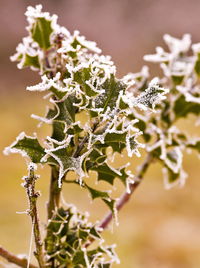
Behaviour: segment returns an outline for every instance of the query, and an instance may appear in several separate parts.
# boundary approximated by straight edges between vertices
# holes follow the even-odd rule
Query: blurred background
[[[36,130],[41,137],[50,132],[49,128],[44,126],[37,130],[37,122],[29,117],[32,113],[44,115],[46,102],[39,95],[25,91],[26,85],[33,85],[40,81],[39,76],[28,69],[17,71],[16,64],[9,61],[9,56],[13,54],[16,46],[26,34],[24,13],[28,5],[43,4],[44,9],[59,16],[58,22],[66,27],[71,31],[77,29],[89,40],[94,40],[103,51],[103,54],[111,55],[117,67],[119,77],[129,72],[138,72],[143,64],[143,54],[153,53],[156,45],[163,45],[162,37],[165,32],[180,38],[184,33],[191,33],[193,42],[200,42],[199,27],[200,1],[196,0],[100,0],[48,0],[44,1],[24,0],[13,1],[9,0],[0,0],[0,29],[1,33],[0,52],[0,66],[1,70],[0,89],[0,112],[1,128],[0,151],[11,143],[19,133],[24,130],[29,136]],[[132,268],[200,268],[200,262],[200,172],[198,154],[185,155],[184,167],[189,176],[184,188],[176,188],[166,191],[164,187],[160,165],[153,165],[148,172],[144,181],[134,194],[131,201],[119,214],[120,225],[103,233],[108,244],[117,243],[116,250],[121,260],[121,264],[113,267]],[[22,181],[21,177],[26,174],[26,166],[23,159],[19,155],[4,156],[1,152],[0,157],[1,174],[0,189],[0,244],[12,252],[19,254],[23,253],[28,254],[31,229],[29,218],[25,215],[15,213],[26,211],[27,203],[24,189],[20,185]],[[74,186],[65,189],[64,197],[66,201],[75,203],[81,211],[90,211],[92,220],[101,219],[108,209],[97,201],[91,204],[85,192]],[[39,200],[40,214],[44,225],[46,216],[45,212],[46,208],[45,201],[47,197],[49,178],[49,167],[37,170],[42,175],[37,187],[42,191],[42,196]],[[195,121],[193,117],[189,117],[184,123],[179,121],[179,126],[192,135],[200,135],[200,127],[195,127]],[[131,169],[135,172],[135,167],[142,161],[135,156],[131,161]],[[123,189],[121,184],[116,183],[115,195],[119,196]],[[158,69],[150,65],[153,76],[159,73]],[[118,159],[118,163],[125,163],[127,159]]]

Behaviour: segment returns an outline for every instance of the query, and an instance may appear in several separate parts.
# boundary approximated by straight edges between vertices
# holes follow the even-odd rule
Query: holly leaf
[[[81,179],[84,175],[82,168],[82,160],[83,162],[82,156],[76,158],[72,156],[71,157],[73,148],[68,144],[69,145],[64,145],[63,148],[57,147],[59,148],[55,148],[55,150],[46,150],[47,155],[51,156],[50,157],[48,160],[48,164],[55,164],[56,162],[59,168],[59,173],[58,184],[60,188],[61,186],[63,177],[65,176],[67,172],[71,170],[75,172],[79,177]],[[53,159],[52,163],[51,162],[51,158],[53,158]]]
[[[26,53],[25,55],[24,53],[23,59],[21,65],[23,67],[33,67],[37,69],[40,69],[40,64],[38,55],[34,56],[32,56]]]
[[[176,147],[170,150],[166,153],[166,157],[163,160],[165,164],[165,166],[166,166],[170,169],[175,173],[179,173],[180,170],[182,165],[182,160],[183,156],[181,151],[179,147]]]
[[[181,169],[176,173],[171,169],[167,167],[166,166],[163,170],[164,178],[165,187],[168,189],[169,189],[177,185],[182,186],[185,184],[185,180],[187,176],[187,174]]]
[[[84,184],[87,189],[88,189],[91,196],[93,200],[97,198],[99,198],[104,199],[109,201],[111,200],[109,194],[105,191],[100,191],[88,186],[86,183]]]
[[[75,121],[75,116],[76,108],[73,104],[73,96],[69,96],[66,100],[59,102],[56,103],[56,105],[58,109],[58,115],[53,119],[59,121],[63,121],[67,123],[69,125]]]
[[[106,111],[107,107],[110,107],[111,111],[112,110],[116,107],[116,103],[118,99],[120,91],[122,91],[124,92],[127,86],[119,80],[118,80],[113,76],[115,75],[111,75],[110,79],[107,79],[104,84],[103,84],[101,89],[104,89],[104,93],[101,94],[94,99],[95,104],[95,108],[103,108],[104,112]]]
[[[97,177],[98,181],[100,181],[102,180],[107,182],[112,185],[113,185],[114,181],[115,178],[119,178],[122,182],[122,183],[126,185],[126,181],[128,177],[128,176],[125,171],[125,169],[124,167],[118,170],[111,167],[106,163],[103,163],[103,164],[95,166],[96,167],[91,167],[91,171],[92,170],[96,171],[98,175]]]
[[[50,37],[53,31],[52,25],[51,27],[52,22],[51,20],[47,20],[47,19],[43,17],[38,17],[35,22],[32,24],[32,28],[30,29],[31,35],[34,41],[37,42],[40,47],[41,48],[46,50],[51,46]]]
[[[12,143],[9,147],[5,148],[4,152],[5,154],[14,153],[19,153],[23,156],[28,156],[31,160],[32,162],[36,163],[40,163],[45,154],[45,150],[44,149],[39,143],[36,137],[32,137],[28,136],[23,132],[16,138],[16,141]]]
[[[145,110],[148,108],[152,109],[152,111],[155,107],[155,105],[159,103],[167,97],[163,96],[169,91],[161,87],[157,84],[157,81],[152,80],[149,85],[149,87],[136,98],[135,103],[137,105],[141,108]]]

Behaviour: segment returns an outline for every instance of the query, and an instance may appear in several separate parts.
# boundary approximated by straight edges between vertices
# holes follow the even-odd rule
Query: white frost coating
[[[185,95],[186,100],[187,102],[191,102],[200,104],[200,94],[199,97],[195,97],[190,94],[191,93],[186,92]]]
[[[147,66],[143,66],[140,72],[136,73],[130,73],[126,75],[122,78],[122,80],[128,87],[133,87],[133,89],[132,90],[137,89],[141,88],[142,86],[149,77],[149,68]],[[131,91],[131,89],[129,89],[130,91]]]
[[[29,91],[46,91],[48,90],[52,87],[59,91],[60,92],[64,93],[67,92],[67,88],[63,87],[61,84],[60,78],[61,74],[58,72],[53,79],[49,78],[45,75],[42,76],[42,82],[36,85],[32,86],[28,86],[27,89]]]
[[[33,171],[37,170],[37,165],[35,163],[31,162],[27,165],[29,166],[26,168],[29,170],[33,170]]]
[[[168,167],[175,173],[178,173],[180,170],[182,166],[182,159],[183,157],[181,149],[179,147],[175,147],[170,153],[171,153],[173,157],[175,162],[174,162],[168,158],[168,157],[167,155],[165,159],[163,159]]]
[[[71,157],[69,157],[69,160],[71,163],[69,167],[65,168],[63,163],[62,160],[53,152],[57,152],[56,151],[67,147],[67,144],[63,144],[65,145],[57,147],[54,149],[45,149],[46,155],[41,161],[45,161],[48,157],[48,155],[53,157],[58,163],[60,168],[59,171],[58,185],[60,189],[62,186],[62,179],[66,172],[70,170],[75,171],[75,172],[78,176],[78,179],[81,185],[82,182],[82,178],[86,175],[85,174],[82,169],[82,163],[85,158],[91,153],[92,149],[89,150],[85,153],[79,157],[75,158]]]
[[[163,38],[169,49],[173,54],[177,55],[181,53],[185,53],[190,49],[191,43],[191,35],[189,34],[184,34],[182,38],[183,39],[178,39],[173,37],[168,34],[165,34]]]
[[[126,192],[129,194],[131,194],[131,185],[135,183],[134,179],[133,181],[134,176],[131,171],[132,170],[128,170],[127,172],[126,170],[127,175],[129,176],[126,181]]]
[[[159,87],[158,82],[159,84],[159,80],[156,76],[155,78],[151,80],[147,89],[143,92],[136,98],[135,97],[134,104],[135,106],[140,108],[145,111],[146,110],[151,108],[148,107],[148,103],[150,103],[152,105],[152,109],[155,113],[154,107],[155,109],[155,105],[160,103],[162,100],[166,99],[165,93],[166,95],[169,91],[170,90]],[[162,92],[156,93],[153,92],[153,90],[162,90]]]
[[[42,59],[43,55],[42,55],[41,51],[38,50],[38,47],[36,43],[33,43],[33,41],[31,37],[29,36],[22,38],[22,43],[19,43],[16,49],[16,53],[12,56],[10,57],[11,61],[18,61],[20,58],[20,62],[17,65],[18,68],[21,69],[25,66],[26,56],[27,55],[31,56],[32,57],[38,56],[38,60]],[[33,66],[30,66],[33,71],[37,70],[39,69]]]
[[[22,155],[22,157],[26,157],[29,158],[28,153],[21,149],[11,148],[14,146],[20,141],[24,139],[25,137],[28,138],[33,139],[37,139],[37,137],[35,133],[34,132],[34,137],[26,135],[25,132],[21,132],[16,138],[16,140],[9,146],[4,149],[3,153],[6,155],[10,154],[11,153],[18,153]]]
[[[200,51],[200,43],[197,43],[192,45],[192,49],[195,55],[198,55]]]
[[[42,12],[42,5],[36,5],[36,7],[28,6],[27,11],[26,10],[25,14],[27,17],[27,21],[28,21],[30,25],[28,27],[27,25],[27,30],[31,31],[32,26],[37,18],[44,18],[48,21],[51,21],[51,25],[53,29],[57,29],[57,18],[59,18],[55,14],[51,16],[49,13],[50,12]]]
[[[51,146],[50,149],[46,149],[46,151],[45,149],[46,153],[57,151],[57,150],[62,149],[67,147],[71,141],[71,140],[73,137],[73,135],[69,135],[62,141],[60,141],[60,142],[48,136],[46,138],[48,142],[50,142],[49,146]],[[54,144],[60,145],[56,147],[54,149],[53,145],[54,147]]]
[[[74,34],[68,37],[68,39],[63,41],[62,44],[62,49],[61,47],[58,51],[58,53],[60,53],[77,52],[84,49],[91,51],[95,53],[101,53],[101,49],[100,49],[96,46],[96,42],[91,41],[87,41],[84,36],[80,36],[79,31],[74,31]],[[73,44],[76,39],[79,43],[75,49],[72,45]]]
[[[136,133],[136,134],[132,136],[129,133],[126,137],[126,147],[128,155],[128,157],[132,157],[134,153],[137,157],[141,157],[141,155],[138,149],[139,148],[144,148],[144,144],[139,143],[136,139],[138,136],[142,134],[142,132],[140,132]],[[135,147],[131,149],[130,138],[134,138],[135,146]]]
[[[82,250],[84,254],[84,259],[86,264],[86,268],[92,268],[92,266],[90,264],[87,254],[87,249],[86,248],[82,248]]]
[[[156,63],[168,62],[172,60],[172,56],[171,54],[164,51],[163,48],[159,47],[156,47],[156,54],[152,54],[146,55],[142,58],[146,61]]]

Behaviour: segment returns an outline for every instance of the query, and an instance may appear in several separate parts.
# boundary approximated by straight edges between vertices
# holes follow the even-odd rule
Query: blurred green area
[[[107,244],[117,243],[116,250],[121,260],[121,264],[113,267],[140,268],[200,268],[200,199],[199,160],[196,153],[185,156],[184,166],[189,175],[186,184],[183,188],[175,188],[165,191],[160,166],[155,163],[149,170],[143,182],[133,196],[131,201],[119,214],[120,225],[104,232],[104,236]],[[21,156],[17,155],[5,156],[0,154],[1,172],[0,207],[1,214],[0,221],[0,243],[11,252],[28,254],[31,231],[30,218],[22,213],[28,206],[24,189],[20,186],[22,182],[21,177],[27,174],[26,165]],[[28,116],[33,113],[43,115],[46,102],[37,94],[19,90],[14,93],[1,93],[0,117],[1,123],[1,132],[0,151],[14,141],[15,137],[23,130],[29,135],[36,131],[41,139],[50,133],[50,128],[44,125],[37,129],[38,122]],[[100,220],[108,210],[100,201],[91,202],[87,192],[77,186],[65,185],[63,197],[67,203],[75,203],[82,212],[90,211],[92,221]],[[41,191],[42,195],[39,199],[39,211],[41,218],[41,224],[44,228],[46,216],[46,205],[49,183],[49,167],[38,169],[37,173],[42,175],[36,187]],[[200,128],[195,126],[195,119],[191,117],[181,122],[179,126],[193,135],[200,135]],[[136,173],[135,167],[141,162],[142,158],[133,157],[130,161],[132,171]],[[119,196],[124,189],[120,183],[116,182],[114,196]],[[118,157],[117,164],[124,164],[129,159]],[[92,185],[95,180],[95,174],[89,180]],[[103,183],[99,186],[105,189],[107,185]]]

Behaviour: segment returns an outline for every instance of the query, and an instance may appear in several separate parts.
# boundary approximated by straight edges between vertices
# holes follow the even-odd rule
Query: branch
[[[28,214],[30,215],[32,222],[35,241],[36,250],[35,255],[38,261],[39,265],[40,268],[46,267],[45,266],[44,258],[43,245],[41,239],[40,229],[39,224],[39,220],[37,208],[36,203],[38,198],[40,194],[38,194],[40,193],[35,191],[35,181],[36,181],[38,177],[34,175],[34,169],[33,165],[30,165],[29,168],[29,173],[27,177],[24,177],[25,182],[23,185],[26,190],[29,202],[29,207]]]
[[[140,170],[138,174],[136,176],[136,180],[134,183],[130,184],[130,193],[124,192],[119,199],[116,205],[116,208],[118,212],[129,200],[134,191],[135,191],[142,181],[145,174],[149,166],[153,160],[153,156],[152,158],[151,154],[148,154],[145,160],[141,166],[140,165]],[[109,212],[101,222],[99,226],[99,227],[103,229],[103,230],[107,228],[113,217],[112,212]]]
[[[48,219],[49,220],[51,219],[55,210],[59,207],[60,197],[61,188],[58,187],[58,182],[59,172],[55,166],[52,166],[51,169],[51,177],[49,189],[49,200],[47,205]]]
[[[27,268],[28,262],[29,261],[25,258],[20,258],[17,256],[9,252],[1,246],[0,247],[0,256],[7,260],[9,262],[17,265],[24,268]],[[29,268],[36,268],[38,267],[32,264],[29,264]]]

